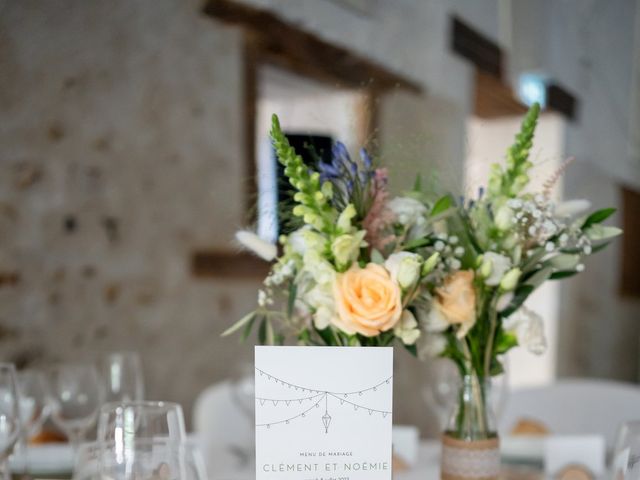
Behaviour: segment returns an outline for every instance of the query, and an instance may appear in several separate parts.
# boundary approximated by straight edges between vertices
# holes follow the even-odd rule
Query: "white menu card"
[[[392,429],[393,349],[389,347],[255,347],[256,465],[256,480],[391,480]]]

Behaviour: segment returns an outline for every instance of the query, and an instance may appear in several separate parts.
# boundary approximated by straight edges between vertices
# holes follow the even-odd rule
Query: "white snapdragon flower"
[[[330,284],[321,285],[317,284],[313,288],[303,295],[303,300],[315,311],[313,318],[315,327],[322,330],[328,327],[332,322],[336,315],[335,303]]]
[[[417,200],[409,197],[396,197],[387,203],[387,206],[395,216],[398,222],[404,226],[409,227],[413,225],[425,223],[425,216],[427,213],[427,209],[424,204]]]
[[[312,230],[310,226],[305,226],[289,234],[287,238],[287,243],[293,252],[301,256],[305,256],[306,252],[311,250],[321,252],[324,250],[327,242],[326,238],[322,235]]]
[[[362,230],[352,234],[344,234],[337,237],[330,247],[338,265],[344,266],[357,259],[361,248],[367,246],[367,242],[363,240],[366,235],[366,231]]]
[[[404,310],[399,321],[396,325],[393,330],[396,337],[400,338],[405,345],[412,345],[416,343],[421,334],[421,333],[418,327],[418,323],[415,317],[409,310]]]
[[[525,347],[532,353],[539,355],[545,352],[547,347],[547,341],[544,332],[544,325],[542,317],[536,313],[523,306],[515,312],[503,320],[503,328],[509,332],[515,333],[519,344]]]
[[[480,272],[485,278],[484,283],[489,286],[495,286],[499,285],[503,277],[511,267],[511,260],[506,256],[493,252],[486,252],[483,256],[483,260],[480,268]]]
[[[401,288],[406,289],[410,288],[419,280],[422,268],[423,260],[420,255],[409,252],[398,252],[389,256],[385,263],[385,267],[390,274],[393,281],[399,284]]]
[[[238,230],[235,235],[236,240],[245,248],[256,254],[261,258],[267,261],[271,261],[275,259],[277,255],[277,247],[276,245],[266,241],[252,231],[246,230]]]
[[[305,253],[304,258],[304,270],[312,276],[316,283],[321,285],[332,284],[336,276],[336,272],[331,264],[318,252],[314,250],[310,250]]]

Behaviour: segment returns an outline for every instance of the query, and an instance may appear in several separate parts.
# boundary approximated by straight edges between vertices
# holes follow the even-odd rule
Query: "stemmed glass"
[[[53,368],[51,375],[51,387],[53,399],[52,419],[66,434],[74,448],[77,447],[96,420],[98,412],[104,396],[103,387],[96,369],[92,364],[63,364]]]
[[[635,479],[640,478],[640,420],[624,422],[620,427],[618,431],[613,458],[611,465],[611,480]]]
[[[106,401],[110,402],[115,401],[139,401],[144,399],[144,385],[141,361],[139,355],[134,352],[115,352],[106,356],[103,363],[103,375],[106,382]]]
[[[25,473],[29,470],[29,440],[38,434],[50,413],[51,407],[51,400],[46,379],[43,373],[37,370],[23,370],[18,372],[17,377],[17,381],[20,398],[19,404],[20,408],[20,417],[22,428],[22,443],[21,448],[23,451],[23,469]]]
[[[182,409],[178,404],[168,402],[138,401],[136,402],[114,402],[103,405],[100,411],[97,440],[101,442],[114,442],[122,446],[133,440],[156,439],[167,440],[177,445],[185,442],[187,437]]]
[[[447,359],[435,359],[431,365],[431,377],[429,382],[423,390],[423,395],[428,405],[432,407],[438,418],[440,426],[440,431],[444,429],[449,419],[450,414],[456,403],[460,390],[462,384],[459,371],[454,363]]]
[[[3,479],[8,480],[11,476],[8,465],[8,459],[20,435],[20,430],[19,393],[17,385],[15,368],[13,364],[5,363],[0,363],[0,475]]]

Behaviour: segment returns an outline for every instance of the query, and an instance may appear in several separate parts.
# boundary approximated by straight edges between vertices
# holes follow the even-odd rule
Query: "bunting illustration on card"
[[[333,405],[353,407],[354,411],[368,412],[369,416],[375,415],[384,418],[391,414],[391,410],[382,410],[370,407],[363,402],[350,400],[365,396],[365,401],[368,394],[374,394],[383,387],[391,388],[392,377],[387,378],[371,386],[357,390],[346,392],[320,389],[316,386],[312,387],[304,386],[289,382],[275,375],[256,368],[257,375],[286,389],[303,394],[307,393],[313,395],[304,397],[276,398],[267,398],[256,396],[256,402],[262,407],[272,405],[276,407],[280,404],[284,403],[286,407],[298,407],[298,412],[287,418],[264,423],[256,424],[256,427],[263,427],[270,428],[277,425],[288,425],[293,420],[306,418],[309,413],[320,407],[324,406],[324,413],[321,418],[325,433],[328,433],[332,418],[329,412],[329,399]],[[300,406],[305,406],[301,411]],[[311,402],[311,406],[306,408]]]
[[[393,371],[393,353],[391,348],[289,347],[256,347],[255,370],[256,451],[257,479],[298,479],[301,473],[348,474],[350,479],[390,479]]]

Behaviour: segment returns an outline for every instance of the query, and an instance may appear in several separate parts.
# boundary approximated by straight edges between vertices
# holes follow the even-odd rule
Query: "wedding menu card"
[[[256,480],[391,480],[393,349],[389,347],[255,347],[256,462]]]

